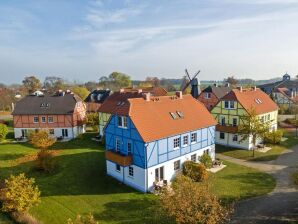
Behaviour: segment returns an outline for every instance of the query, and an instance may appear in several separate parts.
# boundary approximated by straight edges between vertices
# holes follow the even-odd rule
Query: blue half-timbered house
[[[150,97],[150,94],[144,94],[144,98],[129,99],[120,105],[116,113],[112,115],[105,129],[106,158],[107,174],[134,188],[144,192],[151,191],[155,183],[163,181],[171,181],[175,175],[182,167],[183,162],[187,160],[192,160],[196,162],[203,153],[208,153],[214,160],[215,154],[214,138],[216,122],[204,105],[196,100],[190,95],[182,95],[180,91],[174,96]]]

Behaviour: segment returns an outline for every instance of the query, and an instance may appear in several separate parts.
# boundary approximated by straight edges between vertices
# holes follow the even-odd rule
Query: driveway
[[[294,223],[298,223],[298,188],[295,187],[291,179],[292,173],[298,170],[298,145],[293,148],[287,150],[274,161],[264,162],[252,162],[217,154],[218,158],[246,166],[254,168],[272,175],[276,180],[276,187],[272,192],[266,195],[241,201],[236,203],[234,217],[233,215],[231,223],[245,223],[249,224],[252,223],[273,224]]]

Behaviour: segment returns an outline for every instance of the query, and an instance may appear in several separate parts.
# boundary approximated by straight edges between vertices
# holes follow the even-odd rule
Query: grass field
[[[0,175],[1,179],[8,177],[9,175],[24,172],[30,177],[34,177],[42,193],[42,203],[38,206],[31,209],[30,213],[46,224],[65,224],[68,218],[73,218],[78,214],[82,214],[92,212],[96,218],[102,223],[156,223],[161,221],[155,220],[152,214],[156,200],[156,195],[140,193],[128,187],[105,175],[105,171],[104,148],[89,139],[95,134],[87,133],[80,139],[62,143],[57,143],[51,148],[60,151],[56,159],[59,166],[56,172],[50,175],[37,172],[32,170],[32,162],[16,163],[15,161],[21,158],[25,155],[36,152],[27,144],[4,144],[0,145]],[[269,175],[259,172],[253,169],[229,163],[227,167],[216,174],[212,174],[210,179],[212,186],[212,190],[222,199],[228,202],[262,194],[269,192],[275,187],[275,181]],[[13,223],[3,213],[0,217],[0,223]]]
[[[278,157],[285,149],[290,148],[297,144],[298,144],[298,139],[288,134],[287,138],[288,138],[286,141],[282,142],[278,145],[275,145],[269,146],[273,148],[265,153],[255,151],[255,155],[253,158],[253,151],[251,150],[246,150],[229,147],[227,147],[219,145],[216,146],[216,153],[219,153],[228,156],[240,159],[255,161],[269,161],[277,159]]]

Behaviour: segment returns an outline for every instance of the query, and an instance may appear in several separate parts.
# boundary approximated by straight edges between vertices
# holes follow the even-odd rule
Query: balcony
[[[238,126],[224,125],[217,124],[216,127],[216,131],[230,133],[237,133],[238,131]]]
[[[128,166],[132,164],[132,156],[130,155],[122,155],[116,152],[112,151],[106,151],[105,153],[106,159],[118,164],[122,166]]]

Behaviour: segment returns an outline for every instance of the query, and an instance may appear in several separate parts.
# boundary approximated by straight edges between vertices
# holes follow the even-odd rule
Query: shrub
[[[193,182],[190,178],[182,175],[178,175],[176,179],[172,184],[172,188],[170,190],[167,188],[163,189],[160,195],[159,200],[159,206],[161,213],[167,218],[173,220],[168,223],[189,224],[213,224],[226,223],[230,213],[231,209],[222,206],[216,196],[212,194],[207,183],[208,182],[201,183],[197,183]]]
[[[276,131],[269,132],[265,134],[264,138],[264,142],[266,143],[273,144],[277,144],[281,142],[283,135],[283,131],[281,130],[274,130]]]
[[[208,179],[208,173],[205,166],[202,164],[198,164],[191,161],[185,161],[183,165],[183,174],[189,177],[194,181],[199,182],[204,181]]]
[[[90,213],[88,214],[84,217],[83,217],[80,215],[77,216],[76,220],[73,221],[72,219],[68,219],[67,224],[99,224],[99,222],[95,220],[93,215]]]
[[[6,136],[8,133],[8,129],[6,125],[4,124],[0,124],[0,140],[1,142],[5,140]]]
[[[56,139],[49,136],[49,135],[48,131],[44,130],[40,130],[36,132],[31,132],[29,135],[29,139],[31,144],[35,147],[38,148],[45,149],[53,145],[56,141]]]
[[[99,114],[95,112],[96,113],[91,113],[87,114],[87,125],[92,127],[93,128],[94,126],[98,126],[99,124]]]
[[[208,155],[210,154],[204,153],[200,158],[200,162],[207,168],[211,168],[212,166],[212,160],[210,156]]]
[[[26,211],[25,213],[21,212],[12,212],[10,215],[13,220],[17,222],[15,223],[26,224],[39,224],[42,222],[40,222],[35,218],[28,213]]]
[[[56,165],[53,156],[54,158],[54,153],[49,150],[43,149],[42,149],[38,152],[35,165],[35,168],[38,170],[44,171],[50,173],[55,169]]]
[[[28,211],[32,206],[37,205],[40,201],[40,192],[37,186],[35,186],[35,180],[32,178],[27,178],[24,173],[15,176],[11,175],[8,179],[5,180],[5,185],[3,189],[1,189],[1,196],[2,206],[1,211],[6,212],[17,212],[24,213]]]

